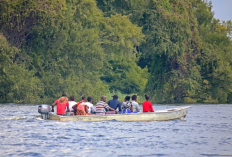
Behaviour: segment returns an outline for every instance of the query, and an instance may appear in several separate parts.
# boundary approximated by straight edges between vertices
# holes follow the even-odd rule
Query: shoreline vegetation
[[[211,1],[201,0],[119,0],[115,1],[109,0],[36,0],[21,0],[17,1],[3,0],[0,5],[0,103],[30,103],[34,104],[43,103],[50,104],[60,97],[63,92],[69,96],[74,95],[76,102],[83,96],[91,96],[96,103],[102,95],[106,95],[108,101],[114,93],[119,95],[121,103],[126,95],[137,94],[139,103],[143,102],[145,94],[149,94],[153,103],[232,103],[232,22],[215,19]]]
[[[143,96],[136,94],[124,94],[119,91],[115,91],[111,92],[109,90],[107,94],[106,95],[107,99],[106,103],[107,102],[112,99],[112,96],[116,94],[118,95],[118,101],[122,102],[120,103],[124,102],[124,98],[127,96],[133,97],[131,96],[133,95],[137,95],[137,100],[139,101],[136,101],[140,104],[142,104],[145,100],[145,96]],[[132,99],[129,100],[132,101]]]

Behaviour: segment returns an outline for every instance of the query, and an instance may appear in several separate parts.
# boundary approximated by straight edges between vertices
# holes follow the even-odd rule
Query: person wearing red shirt
[[[143,105],[143,112],[154,112],[152,105],[152,103],[150,101],[150,95],[146,94],[145,96],[146,100],[147,101],[143,102],[142,107]]]
[[[56,100],[52,105],[52,109],[51,112],[54,112],[54,106],[57,105],[57,115],[66,115],[66,113],[65,109],[67,108],[67,111],[70,112],[69,108],[69,104],[68,99],[65,94],[65,96],[64,97],[64,93],[61,98]]]

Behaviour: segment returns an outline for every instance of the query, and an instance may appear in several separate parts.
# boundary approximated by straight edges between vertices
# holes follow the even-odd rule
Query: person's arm
[[[124,102],[122,102],[121,107],[122,111],[124,108]]]
[[[94,106],[91,106],[91,109],[92,113],[95,113],[95,109]]]
[[[130,103],[131,107],[130,108],[131,112],[133,112],[133,106],[131,102]]]
[[[69,102],[67,106],[66,105],[67,111],[68,112],[70,112],[69,106]]]
[[[84,105],[85,111],[87,115],[88,113],[88,108],[90,108],[86,105]]]
[[[118,111],[117,111],[114,109],[110,107],[108,106],[110,105],[106,105],[105,108],[110,110],[113,111],[115,111],[118,115]]]
[[[151,112],[154,112],[152,105],[152,103],[150,103],[150,108]]]
[[[77,104],[73,106],[72,107],[75,112],[77,111]]]
[[[136,107],[137,112],[140,112],[140,109],[138,104],[137,102]]]
[[[54,106],[56,105],[56,101],[52,104],[52,108],[51,112],[54,112]]]
[[[116,113],[117,115],[118,113],[119,112],[114,109],[110,107],[108,108],[112,111],[115,111]]]

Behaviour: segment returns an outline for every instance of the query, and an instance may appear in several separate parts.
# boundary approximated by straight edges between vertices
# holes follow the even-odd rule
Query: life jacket
[[[84,103],[82,103],[78,105],[77,109],[77,113],[75,114],[80,115],[86,115],[87,113],[85,111],[85,106],[88,106]]]
[[[78,110],[82,110],[85,111],[85,108],[86,104],[84,103],[80,103],[77,108]]]
[[[78,106],[85,101],[83,100],[81,100],[81,101],[77,103],[77,107]]]

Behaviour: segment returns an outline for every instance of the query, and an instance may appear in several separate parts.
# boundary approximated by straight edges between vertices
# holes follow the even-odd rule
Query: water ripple
[[[232,134],[232,118],[231,114],[232,110],[232,105],[192,105],[186,118],[183,120],[161,121],[157,122],[152,121],[146,122],[124,122],[116,121],[94,122],[85,122],[73,121],[65,122],[41,120],[40,118],[36,118],[38,105],[28,105],[6,104],[0,106],[0,126],[1,130],[0,135],[0,152],[1,156],[86,156],[122,156],[131,156],[135,157],[142,156],[172,156],[176,157],[183,156],[231,156]],[[155,109],[175,108],[177,106],[165,105],[155,105]]]

